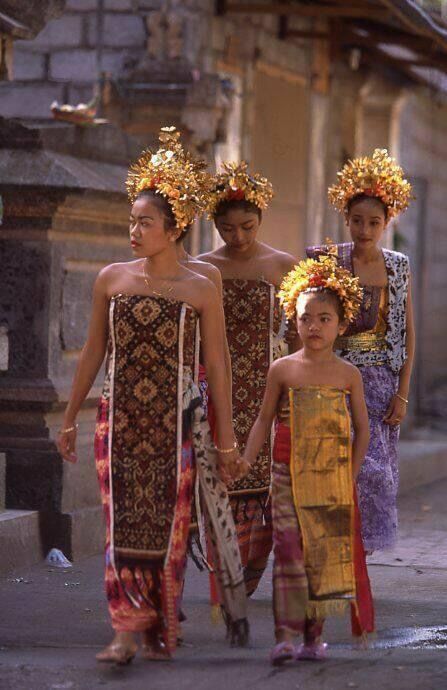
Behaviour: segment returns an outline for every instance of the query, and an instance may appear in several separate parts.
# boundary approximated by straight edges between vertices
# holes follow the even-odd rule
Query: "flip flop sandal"
[[[281,665],[285,662],[295,659],[296,652],[295,647],[292,642],[288,642],[284,641],[279,643],[275,645],[270,654],[270,661],[272,665],[277,666]]]

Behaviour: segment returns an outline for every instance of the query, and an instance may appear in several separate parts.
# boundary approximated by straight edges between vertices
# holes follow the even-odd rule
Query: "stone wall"
[[[445,230],[445,220],[447,216],[447,105],[443,100],[421,89],[405,95],[396,111],[395,140],[399,158],[415,187],[416,198],[408,212],[400,217],[397,228],[403,251],[409,252],[412,261],[417,325],[418,362],[417,393],[420,413],[427,417],[443,419],[447,410],[447,354],[445,346],[447,335],[446,310],[447,296],[447,240]]]

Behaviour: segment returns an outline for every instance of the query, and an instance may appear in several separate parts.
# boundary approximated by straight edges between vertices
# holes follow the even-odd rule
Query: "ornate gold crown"
[[[243,160],[241,163],[222,163],[223,171],[214,177],[212,187],[208,195],[207,208],[209,217],[212,219],[219,203],[224,200],[245,200],[254,204],[261,210],[266,209],[273,196],[273,188],[271,183],[264,177],[256,173],[252,174],[248,174],[248,164]]]
[[[133,203],[138,194],[144,190],[152,190],[166,198],[171,207],[177,223],[177,227],[183,230],[193,222],[196,216],[205,210],[205,200],[206,190],[210,183],[210,176],[205,171],[206,163],[194,157],[183,149],[180,139],[180,134],[175,127],[164,127],[160,129],[159,139],[161,146],[155,153],[150,150],[144,151],[138,161],[130,167],[126,183],[129,200]]]
[[[300,294],[308,291],[329,290],[334,292],[340,299],[346,321],[352,321],[358,314],[362,301],[363,291],[359,284],[359,279],[343,268],[339,266],[334,256],[321,256],[318,260],[309,259],[302,261],[287,274],[283,280],[278,295],[288,318],[294,318],[296,311],[296,303]]]
[[[348,161],[339,173],[338,171],[339,183],[330,187],[328,191],[329,200],[339,212],[344,212],[350,199],[359,194],[365,194],[369,196],[379,198],[386,206],[388,210],[388,217],[392,218],[407,208],[411,199],[413,199],[411,185],[404,177],[404,171],[388,153],[386,149],[376,149],[371,157],[363,157]]]

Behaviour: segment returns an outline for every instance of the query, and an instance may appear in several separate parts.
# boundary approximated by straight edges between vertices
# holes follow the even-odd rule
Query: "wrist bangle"
[[[237,441],[234,441],[233,445],[231,448],[227,449],[222,449],[220,448],[216,445],[215,447],[216,451],[222,454],[228,454],[233,452],[237,447]]]
[[[398,398],[406,404],[409,404],[409,400],[405,398],[398,393],[395,393],[396,397]]]
[[[79,428],[79,424],[77,423],[76,422],[73,426],[62,429],[57,433],[60,435],[61,435],[69,433],[73,431],[75,431]]]

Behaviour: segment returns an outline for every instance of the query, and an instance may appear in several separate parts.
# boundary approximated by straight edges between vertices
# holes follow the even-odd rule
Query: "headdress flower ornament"
[[[354,277],[349,271],[339,266],[334,256],[322,256],[318,259],[309,259],[302,261],[291,270],[284,278],[280,288],[279,297],[288,318],[294,318],[296,311],[296,303],[300,294],[308,292],[328,290],[334,292],[340,299],[342,305],[345,321],[352,321],[358,314],[362,301],[363,291],[360,286],[358,277]]]
[[[386,206],[388,210],[388,217],[391,218],[406,210],[413,196],[411,184],[405,179],[403,170],[389,154],[386,149],[376,149],[371,157],[361,157],[353,160],[349,160],[338,174],[339,180],[338,184],[331,186],[328,191],[329,200],[339,212],[345,212],[348,203],[355,195],[362,194],[380,199]]]
[[[148,150],[144,151],[138,161],[131,166],[128,173],[126,184],[129,200],[133,203],[140,192],[144,190],[152,190],[166,198],[170,205],[176,220],[177,227],[183,230],[192,223],[197,215],[204,211],[205,205],[205,190],[209,182],[209,176],[205,171],[205,162],[192,156],[189,152],[185,151],[179,140],[180,134],[175,127],[164,127],[160,129],[159,140],[162,146],[155,152]]]
[[[222,167],[223,171],[214,177],[211,190],[208,195],[207,210],[211,220],[220,202],[225,200],[245,200],[254,204],[261,210],[266,209],[273,196],[273,188],[268,179],[256,173],[249,174],[247,162],[243,161],[239,163],[223,163]]]

